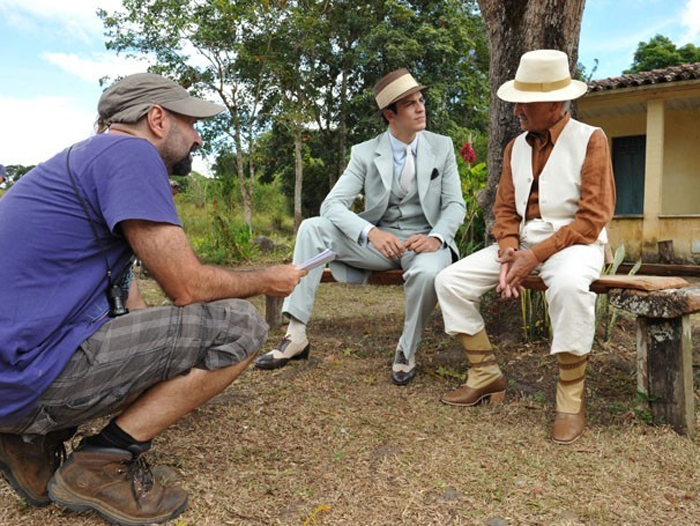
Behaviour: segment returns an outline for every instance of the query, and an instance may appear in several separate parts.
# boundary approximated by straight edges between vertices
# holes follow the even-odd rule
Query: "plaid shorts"
[[[59,376],[43,394],[33,412],[11,426],[0,428],[0,432],[23,434],[45,434],[53,430],[71,427],[125,408],[148,388],[178,375],[187,374],[191,368],[216,370],[240,363],[260,349],[266,340],[268,325],[248,300],[229,299],[208,303],[199,303],[181,307],[167,306],[135,311],[111,320],[80,346]]]

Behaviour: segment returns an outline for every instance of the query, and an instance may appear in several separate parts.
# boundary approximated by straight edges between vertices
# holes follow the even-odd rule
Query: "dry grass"
[[[419,377],[405,389],[389,384],[389,366],[402,321],[403,297],[399,287],[352,287],[336,284],[321,286],[311,331],[312,357],[277,371],[249,370],[236,384],[159,437],[148,457],[152,464],[168,464],[190,494],[190,508],[172,524],[183,526],[258,525],[553,525],[610,524],[631,525],[688,524],[700,521],[700,495],[696,492],[700,461],[698,442],[679,436],[667,429],[648,426],[635,404],[634,327],[624,319],[612,345],[594,347],[587,386],[589,428],[583,438],[570,447],[557,446],[548,440],[553,410],[555,366],[544,345],[526,346],[520,340],[517,306],[491,302],[483,306],[510,389],[505,405],[461,409],[440,404],[440,394],[459,385],[466,369],[461,351],[442,332],[439,314],[434,316],[419,355]],[[0,486],[0,525],[105,525],[95,514],[76,514],[54,506],[42,509],[26,508],[3,482]],[[266,351],[283,335],[280,328],[271,332]],[[160,301],[151,291],[151,300]]]

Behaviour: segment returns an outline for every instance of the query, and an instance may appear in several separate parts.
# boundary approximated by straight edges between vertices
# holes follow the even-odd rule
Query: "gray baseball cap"
[[[100,118],[107,126],[114,123],[135,123],[149,111],[154,105],[158,105],[172,112],[199,119],[212,117],[226,110],[224,106],[203,100],[192,96],[182,87],[173,81],[157,74],[147,73],[136,73],[128,76],[118,81],[104,91],[98,103],[98,111]]]

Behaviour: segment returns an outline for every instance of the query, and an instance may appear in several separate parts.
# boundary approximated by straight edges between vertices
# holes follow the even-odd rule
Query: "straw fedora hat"
[[[516,74],[515,79],[504,83],[497,91],[497,96],[504,101],[517,103],[566,101],[575,99],[586,93],[588,87],[585,83],[571,78],[568,65],[568,58],[566,53],[556,50],[543,49],[527,52],[522,55]]]
[[[375,100],[380,110],[382,110],[406,96],[427,89],[429,86],[419,84],[409,72],[406,68],[401,68],[386,75],[379,80],[374,87],[374,92]]]

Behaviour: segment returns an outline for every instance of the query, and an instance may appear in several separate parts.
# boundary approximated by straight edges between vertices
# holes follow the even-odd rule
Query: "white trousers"
[[[550,353],[568,352],[576,355],[584,355],[590,352],[595,334],[595,308],[596,294],[589,290],[590,283],[599,277],[604,263],[604,244],[597,242],[590,245],[573,245],[554,254],[535,269],[547,287],[545,297],[548,304],[553,336]],[[494,244],[470,255],[444,269],[436,278],[435,285],[444,320],[445,330],[450,335],[464,334],[473,335],[484,329],[484,321],[478,309],[481,296],[498,285],[500,265],[496,260],[498,256],[498,245]],[[521,248],[528,248],[553,235],[553,226],[541,220],[531,220],[521,228]]]

